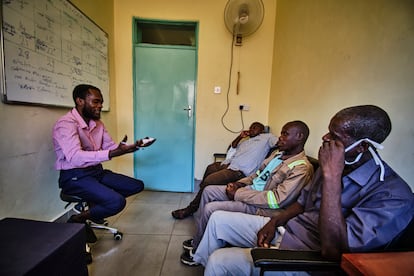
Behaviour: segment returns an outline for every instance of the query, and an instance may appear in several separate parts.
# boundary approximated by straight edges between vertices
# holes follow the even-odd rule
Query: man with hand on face
[[[270,133],[264,133],[264,125],[258,122],[254,122],[250,126],[248,131],[243,131],[232,141],[231,148],[235,151],[233,155],[222,162],[216,162],[209,165],[206,169],[202,180],[200,184],[200,188],[195,198],[191,201],[187,207],[172,211],[171,215],[176,219],[183,219],[190,216],[198,210],[203,190],[210,185],[225,185],[230,182],[236,181],[256,171],[270,150],[275,144],[277,140],[277,137]]]
[[[68,222],[84,223],[89,220],[102,224],[104,218],[117,214],[126,206],[126,197],[138,193],[144,189],[144,183],[140,180],[136,179],[107,170],[102,167],[101,163],[114,157],[137,151],[141,147],[147,147],[154,142],[143,143],[142,139],[132,144],[126,144],[127,136],[125,136],[121,143],[115,143],[110,136],[100,118],[103,101],[101,91],[92,85],[82,84],[75,87],[73,91],[74,108],[56,122],[53,129],[53,140],[56,157],[55,168],[60,171],[59,186],[65,194],[77,196],[88,202],[89,209],[71,217]]]
[[[262,164],[257,172],[236,182],[227,183],[227,186],[209,186],[204,189],[199,209],[196,215],[197,232],[193,239],[187,240],[182,243],[185,251],[181,256],[181,262],[188,265],[198,265],[192,257],[201,239],[210,216],[214,211],[221,210],[235,212],[240,212],[250,214],[257,214],[270,217],[277,212],[279,208],[283,208],[296,200],[301,190],[311,181],[313,174],[313,168],[307,158],[304,150],[304,146],[309,135],[309,130],[306,124],[301,121],[293,121],[285,124],[282,129],[276,146],[278,150],[273,152]]]
[[[194,260],[205,266],[205,275],[259,275],[259,269],[254,267],[249,248],[257,246],[262,247],[276,246],[281,249],[296,250],[310,250],[321,251],[322,256],[331,259],[339,260],[343,252],[359,252],[375,250],[383,248],[405,229],[413,217],[414,209],[414,199],[412,191],[405,181],[400,177],[384,162],[379,157],[376,150],[382,148],[381,144],[391,132],[391,122],[387,113],[379,107],[371,105],[365,105],[346,108],[338,112],[330,121],[328,133],[322,137],[323,142],[318,154],[320,166],[310,184],[303,189],[297,201],[286,207],[271,218],[254,215],[217,211],[211,215],[203,237],[194,256]],[[279,275],[309,275],[305,272],[279,272]],[[284,226],[285,231],[278,231],[278,226]],[[278,274],[278,272],[267,272],[266,274]],[[235,247],[225,248],[227,244]],[[278,247],[277,240],[281,240]]]

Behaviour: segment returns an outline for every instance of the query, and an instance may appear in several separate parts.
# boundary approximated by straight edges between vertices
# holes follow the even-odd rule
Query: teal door
[[[194,114],[196,67],[196,47],[162,46],[144,44],[134,46],[134,132],[136,139],[147,136],[158,138],[156,142],[148,148],[141,149],[134,154],[134,169],[135,177],[144,181],[146,190],[189,192],[193,190],[194,175],[193,171],[194,147]]]

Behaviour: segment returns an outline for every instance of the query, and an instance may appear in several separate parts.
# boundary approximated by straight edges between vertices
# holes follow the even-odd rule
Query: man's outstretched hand
[[[138,150],[142,147],[147,147],[154,143],[156,139],[154,138],[147,137],[136,141],[136,142],[132,144],[128,144],[127,142],[128,138],[126,134],[121,141],[116,149],[112,150],[109,151],[109,158],[114,158],[112,157],[120,156],[125,154],[134,152]]]

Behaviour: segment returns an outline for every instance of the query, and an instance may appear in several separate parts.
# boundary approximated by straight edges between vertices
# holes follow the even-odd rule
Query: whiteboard
[[[1,57],[2,64],[1,73],[2,84],[1,88],[3,102],[8,103],[48,105],[74,107],[72,92],[75,86],[82,83],[90,84],[100,88],[104,98],[103,110],[109,110],[108,40],[108,35],[70,2],[66,0],[2,0]]]

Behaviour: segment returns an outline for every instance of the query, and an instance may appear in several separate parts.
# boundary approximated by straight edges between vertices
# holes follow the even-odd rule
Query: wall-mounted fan
[[[255,32],[260,26],[263,20],[264,14],[264,6],[261,0],[228,0],[225,9],[224,14],[224,18],[227,29],[232,33],[236,40],[235,45],[240,46],[242,41],[242,37],[245,37]]]

